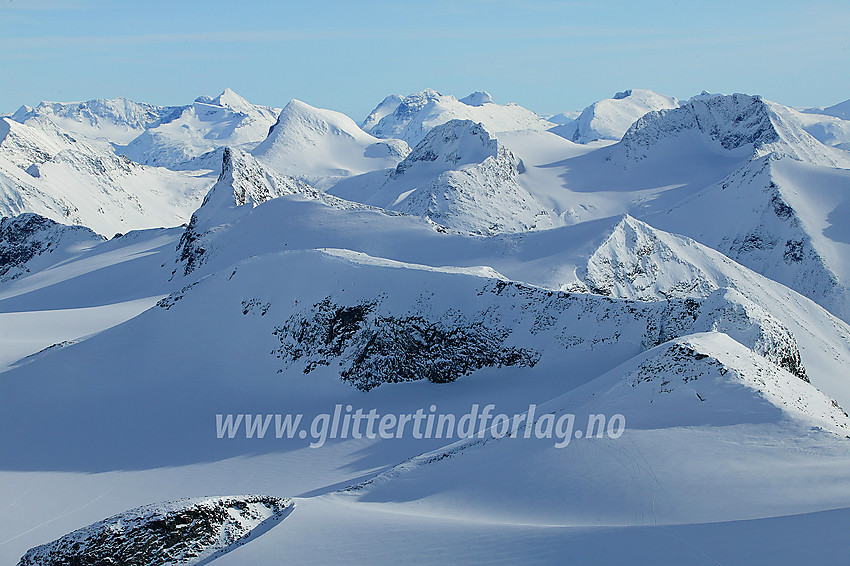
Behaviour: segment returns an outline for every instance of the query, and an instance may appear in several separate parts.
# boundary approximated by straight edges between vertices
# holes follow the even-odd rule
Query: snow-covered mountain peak
[[[179,169],[187,162],[219,147],[232,146],[251,149],[266,137],[279,112],[277,109],[250,103],[232,91],[228,89],[216,98],[201,96],[191,105],[176,108],[157,124],[147,129],[125,147],[118,149],[123,154],[140,163]]]
[[[493,103],[492,97],[488,92],[484,91],[476,91],[465,97],[460,99],[460,103],[461,102],[470,106],[481,106],[485,104]]]
[[[452,120],[433,128],[387,178],[378,191],[369,198],[367,202],[416,216],[426,217],[438,224],[457,230],[481,234],[512,232],[551,227],[553,223],[548,211],[525,189],[518,184],[517,177],[524,169],[521,161],[486,130],[483,124],[467,120]]]
[[[623,135],[636,120],[648,112],[679,107],[679,101],[674,97],[659,94],[647,89],[629,89],[615,94],[612,98],[598,101],[584,109],[575,121],[552,128],[550,131],[577,143],[587,143],[598,140],[620,140]]]
[[[752,157],[758,158],[771,153],[776,155],[828,166],[846,166],[850,161],[839,152],[820,143],[798,124],[785,118],[780,105],[764,101],[760,96],[735,94],[694,97],[679,108],[654,111],[643,116],[632,125],[623,137],[622,146],[627,156],[639,160],[647,156],[653,146],[689,134],[696,133],[709,143],[726,151],[752,151]]]
[[[248,210],[270,199],[288,194],[303,193],[314,194],[318,192],[304,182],[270,171],[249,154],[238,149],[225,147],[222,154],[221,171],[217,181],[207,194],[201,206],[192,216],[189,230],[199,234],[215,226],[231,222]]]
[[[223,92],[213,99],[212,103],[223,107],[227,107],[239,111],[248,111],[254,106],[244,98],[229,88],[225,88]]]
[[[481,163],[488,157],[496,157],[499,146],[497,141],[486,129],[481,123],[476,123],[470,120],[451,120],[431,130],[425,137],[396,168],[396,173],[400,174],[406,171],[418,163],[432,163],[434,167],[444,169],[455,168],[468,163]]]
[[[429,88],[417,93],[414,93],[404,97],[399,107],[399,114],[401,115],[406,114],[411,115],[418,111],[431,101],[439,100],[444,97],[440,92]]]
[[[330,110],[317,108],[294,98],[282,110],[277,121],[269,132],[268,138],[257,148],[258,153],[270,142],[281,136],[291,136],[296,132],[305,136],[305,143],[310,143],[316,137],[327,133],[335,135],[345,136],[356,139],[365,137],[360,129],[353,120],[344,114]]]
[[[227,108],[239,112],[250,113],[255,105],[251,104],[248,100],[238,94],[230,88],[226,88],[218,96],[214,97],[203,95],[196,98],[194,102],[202,104]]]
[[[388,96],[380,103],[375,108],[366,118],[361,125],[361,127],[364,131],[368,131],[376,125],[382,119],[387,115],[393,113],[403,101],[405,97],[395,94],[393,94]]]
[[[450,95],[444,95],[432,89],[427,89],[422,92],[411,94],[400,101],[391,113],[386,106],[381,112],[385,115],[366,130],[378,137],[397,138],[402,139],[412,146],[416,145],[432,128],[454,119],[470,120],[483,123],[489,131],[496,132],[531,129],[540,130],[550,129],[554,125],[533,112],[513,103],[505,105],[493,103],[489,94],[485,92],[476,92],[460,100]]]
[[[363,131],[351,118],[339,112],[314,107],[300,100],[292,100],[284,107],[266,139],[253,150],[253,155],[279,173],[305,178],[313,182],[344,177],[373,170],[394,167],[409,151],[409,147],[403,142],[396,140],[381,140]]]

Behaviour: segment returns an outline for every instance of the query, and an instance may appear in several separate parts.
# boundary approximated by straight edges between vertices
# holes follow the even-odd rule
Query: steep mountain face
[[[187,273],[192,270],[202,261],[202,257],[206,252],[204,236],[212,229],[224,227],[245,214],[254,207],[270,199],[286,195],[299,194],[318,199],[324,198],[321,193],[302,181],[275,173],[269,170],[248,154],[240,150],[227,147],[223,149],[220,174],[217,181],[207,194],[201,206],[193,213],[188,226],[178,245],[180,261],[185,263],[184,269]]]
[[[28,273],[36,271],[58,262],[62,250],[73,248],[91,247],[105,239],[84,226],[66,226],[32,213],[25,213],[15,217],[0,218],[0,283],[10,281]]]
[[[360,129],[354,121],[339,112],[316,108],[294,99],[285,107],[269,132],[268,137],[253,150],[253,155],[268,166],[279,173],[302,178],[321,187],[327,183],[340,178],[394,166],[410,152],[407,144],[399,140],[380,140]]]
[[[462,231],[483,234],[514,232],[553,227],[553,222],[549,213],[531,194],[518,184],[517,177],[523,170],[523,163],[492,136],[482,124],[466,120],[451,120],[430,130],[426,136],[396,168],[380,178],[371,175],[335,186],[330,192],[341,197],[428,219],[442,226]]]
[[[375,127],[381,119],[388,115],[393,113],[403,101],[405,97],[395,94],[388,96],[380,103],[375,108],[366,118],[362,123],[361,127],[364,131],[368,131]]]
[[[0,130],[0,216],[14,216],[28,211],[67,224],[84,225],[106,236],[135,229],[182,224],[201,201],[207,180],[190,175],[139,165],[101,145],[94,146],[63,131],[47,118],[36,116],[23,124],[3,118]]]
[[[590,295],[555,294],[508,282],[497,282],[484,286],[476,294],[484,303],[464,313],[451,308],[442,314],[441,299],[420,295],[411,306],[398,311],[383,299],[341,305],[329,296],[290,318],[273,332],[280,339],[279,357],[308,373],[320,365],[340,366],[340,377],[359,389],[368,390],[385,383],[425,379],[438,383],[451,382],[481,367],[535,366],[545,351],[539,345],[555,337],[560,348],[593,350],[598,343],[627,343],[638,338],[642,347],[652,347],[688,333],[707,331],[722,332],[743,342],[748,348],[804,381],[809,382],[794,336],[771,316],[734,292],[719,293],[704,301],[678,301],[645,304],[599,300]],[[591,335],[573,333],[581,327]],[[598,326],[593,331],[587,324]]]
[[[430,89],[405,97],[392,112],[386,114],[366,131],[380,138],[399,138],[414,146],[421,141],[432,128],[454,119],[481,122],[489,131],[497,133],[502,131],[531,129],[542,130],[550,128],[552,124],[534,113],[513,103],[501,105],[492,102],[490,95],[485,92],[474,93],[460,100],[450,95],[444,95]]]
[[[142,164],[175,168],[188,161],[221,146],[233,146],[249,150],[264,139],[277,118],[278,109],[252,104],[229,89],[214,98],[201,96],[191,105],[175,109],[172,113],[153,127],[149,127],[140,135],[118,151],[132,160]]]
[[[267,169],[249,154],[240,150],[227,147],[223,150],[220,174],[216,183],[207,194],[201,206],[193,215],[192,223],[196,228],[205,230],[215,226],[228,223],[248,210],[270,199],[289,194],[308,194],[318,199],[319,192],[302,181],[277,174]]]
[[[167,121],[172,114],[180,111],[182,107],[163,107],[150,104],[137,102],[121,97],[111,99],[96,99],[74,103],[42,102],[34,108],[23,106],[11,116],[15,120],[24,124],[34,117],[45,117],[56,123],[59,127],[73,135],[95,140],[103,140],[120,145],[125,145],[137,137],[147,129],[154,127],[163,121]]]
[[[750,268],[792,288],[815,301],[845,320],[850,320],[850,304],[847,291],[850,274],[843,259],[850,250],[847,231],[838,219],[848,208],[850,174],[846,171],[810,165],[787,158],[778,159],[770,155],[754,161],[717,184],[709,187],[665,213],[653,216],[649,220],[665,229],[690,236]],[[718,215],[722,215],[723,222],[717,222]]]
[[[767,102],[756,96],[735,94],[731,95],[706,95],[695,97],[679,108],[650,112],[635,122],[624,135],[620,148],[629,160],[640,160],[646,158],[651,151],[658,151],[678,143],[686,147],[701,142],[717,150],[751,152],[752,158],[759,158],[771,153],[810,163],[833,167],[847,166],[850,162],[843,152],[824,146],[797,124],[784,118],[780,106]]]
[[[598,101],[584,109],[574,121],[564,122],[549,130],[576,143],[587,143],[599,140],[619,140],[637,119],[649,112],[677,108],[680,104],[676,97],[667,96],[643,89],[631,89],[618,93],[612,98]]]
[[[807,299],[747,269],[718,252],[692,240],[657,230],[645,223],[626,217],[616,226],[607,240],[589,257],[582,277],[590,289],[608,296],[652,300],[688,297],[705,297],[710,302],[722,295],[724,300],[739,304],[734,310],[744,314],[746,319],[766,321],[770,319],[789,330],[800,346],[802,363],[810,368],[809,374],[817,387],[845,404],[850,404],[850,384],[836,374],[830,360],[850,359],[850,327]],[[792,371],[795,363],[780,364]],[[703,331],[718,330],[710,326],[703,326]],[[741,341],[740,334],[730,333],[735,338]],[[775,323],[763,322],[769,327]],[[731,287],[735,292],[724,290]]]
[[[242,544],[256,531],[282,520],[294,508],[291,500],[268,496],[247,495],[243,496],[186,499],[145,506],[116,515],[68,534],[55,541],[29,550],[20,560],[19,566],[55,566],[72,564],[83,566],[102,564],[182,564],[193,565],[206,563]]]

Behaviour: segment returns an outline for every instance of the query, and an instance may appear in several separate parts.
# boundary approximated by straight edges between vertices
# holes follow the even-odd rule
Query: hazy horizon
[[[280,107],[293,98],[346,113],[359,121],[388,94],[407,94],[429,88],[460,97],[477,90],[488,90],[499,103],[515,102],[544,115],[576,110],[628,88],[647,88],[684,99],[700,92],[745,92],[793,106],[828,106],[850,98],[850,43],[843,25],[850,17],[850,5],[833,0],[801,4],[794,2],[715,2],[708,12],[700,4],[676,5],[654,1],[644,3],[531,1],[519,7],[503,1],[477,0],[457,5],[439,0],[424,6],[376,1],[341,6],[325,1],[311,4],[248,2],[238,7],[219,1],[195,5],[150,1],[143,9],[97,0],[58,2],[54,0],[0,1],[0,68],[5,76],[23,79],[8,82],[0,97],[0,111],[7,112],[45,100],[72,101],[120,96],[161,105],[179,105],[230,88],[254,103]]]

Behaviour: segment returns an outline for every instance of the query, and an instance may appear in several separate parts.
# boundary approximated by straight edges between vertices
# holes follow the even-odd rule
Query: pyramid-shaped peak
[[[223,92],[213,99],[211,103],[221,106],[230,108],[236,110],[244,110],[250,108],[252,105],[244,98],[229,88],[225,88]]]
[[[491,95],[485,91],[477,91],[472,93],[466,97],[463,98],[459,101],[470,106],[481,106],[485,104],[493,102]]]

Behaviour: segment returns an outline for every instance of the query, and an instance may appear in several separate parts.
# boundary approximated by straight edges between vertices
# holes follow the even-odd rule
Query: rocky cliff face
[[[0,283],[15,279],[31,271],[30,266],[58,249],[82,243],[93,244],[104,240],[103,237],[82,226],[66,226],[32,213],[27,213],[14,217],[0,218]]]
[[[803,129],[801,125],[787,120],[777,110],[777,105],[765,101],[760,97],[741,94],[727,95],[707,95],[695,97],[678,108],[649,112],[636,121],[623,136],[622,148],[628,159],[639,160],[645,158],[653,147],[664,141],[679,137],[687,133],[698,134],[708,142],[726,151],[740,150],[751,152],[753,159],[771,154],[831,167],[848,165],[848,160],[841,152],[823,145]]]
[[[517,182],[517,177],[524,169],[523,163],[480,124],[467,120],[452,120],[432,129],[388,177],[378,192],[383,200],[374,203],[407,214],[425,217],[440,225],[461,231],[483,234],[513,232],[552,227],[553,220],[550,214],[534,197]]]
[[[220,555],[245,542],[258,527],[280,521],[293,507],[291,500],[268,496],[247,495],[242,496],[187,499],[146,506],[124,512],[68,534],[55,541],[29,550],[19,562],[19,566],[93,566],[107,564],[126,566],[136,565],[201,564]]]

